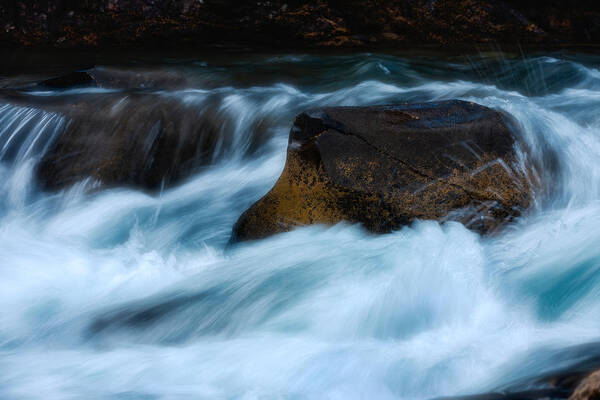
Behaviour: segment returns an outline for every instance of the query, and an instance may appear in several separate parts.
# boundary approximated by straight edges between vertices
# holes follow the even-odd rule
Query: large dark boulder
[[[269,193],[244,212],[235,225],[232,240],[256,239],[304,225],[317,223],[334,224],[340,221],[359,222],[372,232],[390,232],[417,219],[456,220],[477,231],[488,232],[519,215],[531,203],[531,189],[527,175],[518,165],[511,118],[499,112],[473,103],[459,101],[367,107],[336,107],[311,110],[297,116],[290,133],[286,165],[279,179]]]

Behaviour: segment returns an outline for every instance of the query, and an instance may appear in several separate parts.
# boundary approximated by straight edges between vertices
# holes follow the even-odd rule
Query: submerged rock
[[[98,66],[94,66],[83,70],[71,71],[36,82],[29,82],[29,86],[17,86],[17,89],[50,90],[59,90],[72,89],[86,87],[95,87],[107,89],[125,89],[129,90],[144,89],[182,89],[186,87],[187,81],[184,74],[173,71],[155,71],[150,69],[138,68],[115,68]]]
[[[193,172],[195,167],[210,161],[220,137],[217,123],[208,117],[187,111],[178,101],[150,94],[130,94],[124,98],[119,94],[95,97],[85,96],[72,102],[71,110],[60,109],[70,119],[67,127],[43,156],[36,171],[42,187],[46,190],[62,189],[89,178],[103,187],[108,187],[124,185],[151,190],[158,189],[162,185],[168,185]]]
[[[100,67],[97,66],[86,71],[98,84],[102,88],[144,89],[182,89],[186,87],[187,82],[186,78],[183,74],[172,71],[164,71],[141,68],[122,68]]]
[[[233,229],[232,241],[256,239],[304,225],[317,223],[332,224],[342,221],[359,222],[372,232],[390,232],[417,219],[456,220],[479,232],[488,232],[517,216],[531,204],[531,187],[526,172],[519,168],[511,120],[507,115],[476,104],[460,101],[365,107],[336,107],[311,110],[297,116],[291,130],[285,168],[272,190],[242,214]]]
[[[260,116],[248,120],[242,131],[222,108],[222,94],[204,96],[195,101],[186,102],[177,97],[154,92],[140,92],[131,91],[124,93],[84,93],[65,96],[34,96],[13,92],[6,92],[0,96],[0,102],[47,112],[60,116],[65,123],[48,144],[40,159],[35,172],[41,187],[45,190],[60,190],[87,179],[97,188],[127,186],[152,191],[172,185],[190,176],[201,168],[225,157],[249,155],[260,149],[271,134],[268,117]],[[38,134],[35,125],[31,130],[31,136]]]

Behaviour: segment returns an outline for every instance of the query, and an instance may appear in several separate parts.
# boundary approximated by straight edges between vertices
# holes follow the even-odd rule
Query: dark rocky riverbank
[[[600,3],[589,0],[574,2],[557,1],[439,0],[344,0],[320,0],[312,2],[296,0],[252,1],[246,0],[57,0],[8,0],[0,3],[0,46],[78,47],[129,46],[181,46],[185,45],[266,47],[283,49],[308,48],[400,46],[487,43],[537,45],[588,44],[600,43]]]

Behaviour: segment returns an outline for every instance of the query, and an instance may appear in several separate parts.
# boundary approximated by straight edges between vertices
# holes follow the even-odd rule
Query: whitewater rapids
[[[209,59],[154,64],[152,68],[184,73],[189,86],[145,89],[181,101],[192,112],[200,112],[209,100],[235,139],[232,145],[186,181],[153,195],[132,189],[88,190],[95,183],[86,181],[55,194],[39,191],[34,174],[36,163],[68,122],[65,115],[19,104],[0,103],[0,397],[4,399],[420,399],[487,392],[580,360],[563,354],[566,348],[600,340],[600,57],[557,54],[503,59],[485,57],[440,59],[363,54],[348,56],[308,56],[256,57],[214,66]],[[392,234],[375,236],[347,223],[331,227],[315,226],[228,248],[232,224],[245,209],[270,189],[283,168],[289,128],[294,115],[315,106],[383,104],[459,98],[509,112],[519,121],[522,138],[545,171],[539,178],[552,189],[536,195],[536,207],[498,236],[483,238],[456,223],[419,222]],[[248,125],[268,130],[269,138],[259,152],[248,153]],[[62,98],[99,89],[29,91],[30,95]],[[127,87],[111,91],[127,98]]]

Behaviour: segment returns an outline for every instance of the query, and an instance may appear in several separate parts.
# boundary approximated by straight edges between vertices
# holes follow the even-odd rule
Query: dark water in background
[[[105,89],[42,90],[27,85],[41,75],[26,69],[0,77],[1,87],[22,87],[25,94],[18,105],[6,100],[0,106],[0,398],[221,399],[337,398],[417,399],[490,391],[580,360],[581,354],[565,355],[564,349],[600,339],[600,56],[553,54],[513,57],[497,54],[454,57],[359,54],[203,57],[126,63],[113,60],[100,65],[100,70],[129,77]],[[389,235],[370,236],[357,226],[309,227],[232,249],[225,249],[232,225],[243,210],[269,190],[283,168],[289,128],[294,115],[307,108],[325,105],[355,105],[450,99],[463,99],[510,112],[521,124],[523,139],[546,172],[540,178],[550,183],[552,194],[537,195],[535,209],[499,236],[483,239],[458,224],[423,221]],[[56,106],[53,112],[37,107],[41,98],[63,106],[75,95],[93,100],[108,95],[116,108],[137,92],[182,104],[174,119],[211,112],[227,137],[216,150],[212,162],[181,184],[154,195],[126,188],[88,192],[89,180],[57,194],[38,191],[33,173],[36,162],[69,121]]]

